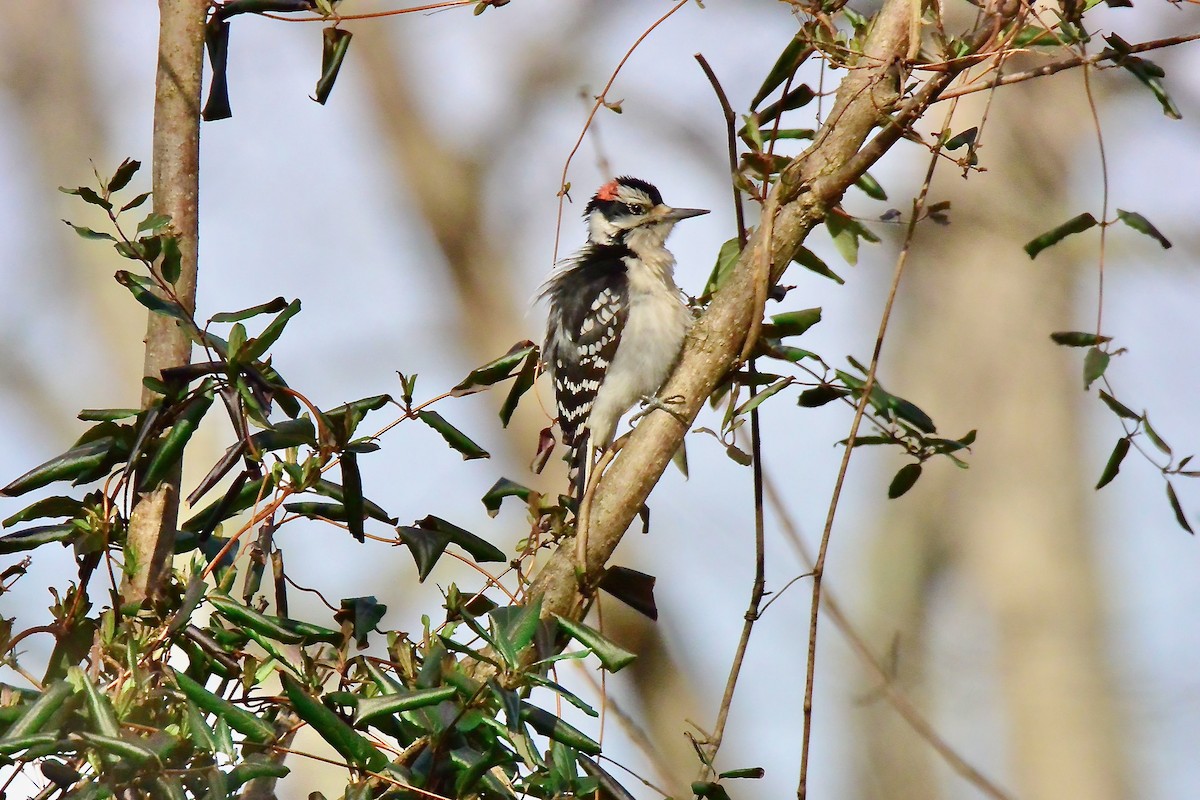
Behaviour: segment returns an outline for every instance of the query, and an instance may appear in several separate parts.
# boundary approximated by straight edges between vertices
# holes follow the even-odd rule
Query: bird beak
[[[673,208],[663,205],[655,209],[656,215],[661,221],[665,221],[676,222],[684,219],[711,213],[706,209],[678,208]]]

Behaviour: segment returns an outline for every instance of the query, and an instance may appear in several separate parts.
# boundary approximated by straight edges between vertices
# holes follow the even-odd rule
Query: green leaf
[[[59,191],[69,195],[77,196],[89,204],[98,206],[103,208],[107,211],[111,211],[113,207],[112,203],[108,200],[100,196],[94,189],[84,186],[80,186],[74,189],[69,189],[60,186]]]
[[[76,734],[89,746],[99,751],[116,757],[126,763],[133,765],[142,764],[157,758],[156,753],[144,744],[140,742],[118,736],[109,736],[83,731]]]
[[[521,709],[521,719],[529,724],[537,732],[549,738],[590,755],[598,755],[602,751],[599,744],[556,716],[542,709],[536,707],[526,702],[522,702]]]
[[[201,709],[216,716],[231,728],[246,736],[251,741],[262,745],[270,741],[276,736],[273,726],[251,713],[210,692],[202,685],[183,673],[172,669],[178,687],[185,697]],[[287,678],[286,673],[280,673],[281,677]]]
[[[81,531],[71,523],[42,526],[25,529],[0,537],[0,555],[3,555],[30,550],[45,544],[53,542],[65,542],[81,535]]]
[[[1132,229],[1154,239],[1165,249],[1171,248],[1172,244],[1158,229],[1139,213],[1117,209],[1117,215],[1119,219]]]
[[[494,608],[489,613],[492,637],[497,649],[507,665],[514,669],[520,667],[520,653],[532,644],[540,622],[541,601],[540,597],[529,604]]]
[[[186,521],[180,528],[184,531],[197,534],[211,533],[217,524],[250,507],[261,497],[267,497],[274,487],[274,479],[269,476],[247,481],[234,496],[223,498],[209,505]]]
[[[200,708],[190,699],[184,698],[184,709],[187,738],[199,750],[210,753],[215,752],[217,747],[215,735],[207,722],[204,721],[204,715],[200,714]]]
[[[335,620],[340,623],[351,622],[353,635],[359,648],[366,647],[368,635],[380,622],[387,611],[387,605],[379,602],[375,596],[359,596],[361,597],[341,598],[340,609],[335,615]]]
[[[910,463],[901,468],[895,475],[888,488],[888,499],[895,499],[903,495],[910,490],[922,474],[922,465],[918,463]]]
[[[1093,347],[1088,350],[1084,360],[1083,373],[1085,391],[1092,383],[1103,375],[1110,361],[1110,355],[1097,347]]]
[[[162,237],[157,234],[144,236],[132,242],[120,241],[113,246],[116,252],[124,258],[140,261],[148,264],[158,258],[162,248]]]
[[[778,117],[782,112],[805,106],[816,97],[816,93],[806,84],[801,85],[791,89],[780,99],[755,114],[756,122],[760,127]]]
[[[502,500],[507,497],[514,496],[524,501],[528,501],[531,489],[509,479],[501,477],[481,499],[489,516],[494,518],[498,513]]]
[[[345,504],[345,492],[344,487],[325,479],[319,479],[313,485],[309,487],[308,491],[336,500],[340,503]],[[397,518],[389,516],[385,510],[377,504],[364,497],[362,502],[365,515],[382,522],[394,525]]]
[[[885,191],[875,178],[868,173],[864,172],[855,182],[855,186],[861,190],[871,198],[881,201],[886,201],[888,198]]]
[[[453,698],[458,691],[449,685],[435,688],[406,692],[401,692],[368,698],[359,698],[354,719],[354,725],[364,724],[383,716],[391,716],[401,712],[431,706]]]
[[[118,213],[122,213],[139,207],[145,203],[151,196],[151,192],[146,192],[138,195],[126,203],[120,208]]]
[[[150,232],[156,234],[160,232],[169,226],[171,222],[171,215],[161,214],[156,214],[152,212],[137,225],[137,233]]]
[[[924,433],[928,434],[937,433],[933,419],[921,409],[909,401],[883,392],[887,397],[886,407],[899,419],[909,423]]]
[[[750,108],[754,109],[778,87],[794,75],[799,68],[811,55],[814,51],[813,46],[804,38],[796,35],[788,44],[780,54],[750,104]]]
[[[164,280],[174,285],[180,279],[182,256],[178,239],[174,236],[163,236],[162,241],[162,257],[159,268]]]
[[[177,303],[164,299],[155,293],[157,288],[151,279],[133,274],[125,270],[118,270],[115,275],[117,282],[128,289],[140,303],[152,312],[173,318],[183,322],[189,322],[188,313]]]
[[[822,384],[804,391],[799,395],[798,403],[801,407],[816,408],[846,396],[849,391],[829,384]]]
[[[429,515],[414,524],[424,529],[439,533],[471,555],[475,561],[483,563],[488,562],[499,563],[507,560],[504,552],[484,539],[439,517],[433,515]]]
[[[393,400],[389,395],[377,395],[351,402],[322,413],[322,417],[334,440],[340,446],[344,446],[349,443],[357,427],[369,412],[380,409]]]
[[[1012,46],[1016,47],[1043,46],[1060,46],[1069,45],[1077,42],[1077,38],[1064,31],[1054,31],[1034,25],[1023,26],[1012,41]]]
[[[115,438],[106,436],[89,442],[78,445],[29,471],[16,479],[0,490],[0,496],[14,497],[58,481],[72,480],[90,474],[102,466],[117,446]]]
[[[75,230],[80,237],[89,240],[99,240],[116,241],[115,237],[109,234],[95,230],[85,226],[78,226],[64,219],[63,222]]]
[[[322,105],[326,102],[335,82],[351,41],[352,35],[349,31],[333,27],[324,28],[322,37],[323,45],[321,75],[316,86],[314,100]]]
[[[473,370],[457,385],[450,392],[451,396],[464,396],[480,391],[507,378],[538,349],[532,341],[524,340],[513,345],[505,354],[494,360]]]
[[[527,357],[500,409],[499,414],[503,426],[507,427],[520,399],[533,385],[537,375],[538,359],[532,351]]]
[[[454,450],[462,454],[464,460],[490,457],[489,453],[474,442],[462,432],[447,421],[439,414],[433,411],[421,411],[417,413],[419,419],[439,433]]]
[[[344,502],[346,513],[346,519],[351,535],[360,543],[365,542],[364,516],[365,516],[361,477],[358,467],[356,454],[350,451],[344,451],[341,456],[341,468]]]
[[[1104,37],[1114,52],[1111,57],[1114,63],[1126,69],[1151,90],[1160,104],[1165,115],[1173,119],[1181,119],[1182,115],[1166,91],[1161,79],[1165,77],[1165,71],[1155,63],[1148,60],[1130,55],[1131,47],[1120,37],[1114,33]]]
[[[282,333],[288,321],[301,310],[301,301],[297,299],[288,304],[271,323],[266,326],[260,335],[250,340],[244,352],[244,358],[249,361],[261,359]]]
[[[947,139],[944,146],[948,150],[956,150],[964,146],[973,146],[976,140],[978,133],[978,127],[971,127]]]
[[[1112,337],[1077,331],[1062,331],[1050,333],[1050,337],[1056,344],[1073,347],[1091,347],[1111,341]]]
[[[283,764],[265,760],[243,761],[235,765],[227,775],[227,792],[235,791],[248,782],[260,778],[282,778],[290,774],[290,768]]]
[[[704,782],[698,781],[692,783],[690,788],[695,795],[700,798],[707,798],[710,800],[731,800],[730,796],[721,784],[717,782],[706,781]]]
[[[822,309],[817,307],[779,314],[771,316],[771,329],[768,335],[772,338],[781,338],[789,336],[797,336],[802,334],[822,319]]]
[[[449,543],[449,539],[444,535],[437,532],[413,526],[398,526],[397,532],[400,539],[408,548],[413,557],[418,570],[418,579],[421,583],[426,579]]]
[[[2,526],[6,528],[18,523],[38,519],[52,517],[73,517],[84,507],[84,501],[76,498],[65,496],[52,496],[41,499],[3,520]]]
[[[223,594],[213,592],[206,597],[220,615],[235,625],[257,633],[270,639],[287,644],[298,644],[305,640],[303,636],[281,624],[280,618],[273,618],[256,611]]]
[[[593,652],[609,672],[616,672],[633,662],[636,658],[634,654],[621,648],[598,631],[580,622],[576,622],[556,614],[559,626],[570,636]]]
[[[51,719],[75,692],[72,685],[64,679],[45,688],[40,695],[8,729],[0,740],[0,744],[13,742],[40,733]]]
[[[830,213],[825,220],[825,225],[831,237],[836,248],[845,261],[852,266],[857,264],[859,245],[859,239],[852,228],[847,224],[847,217],[837,213]]]
[[[10,738],[6,736],[0,740],[0,755],[9,756],[25,751],[31,751],[35,749],[54,748],[59,741],[59,737],[55,734],[32,734],[30,735]],[[23,757],[30,761],[33,757],[27,754]],[[50,749],[46,754],[56,752],[56,749]]]
[[[658,619],[658,612],[654,595],[656,580],[654,576],[631,568],[614,565],[607,569],[599,582],[598,587],[653,621]]]
[[[108,737],[120,737],[120,727],[113,707],[107,696],[101,693],[85,672],[77,666],[68,667],[66,678],[77,690],[82,692],[86,700],[88,715],[95,732]]]
[[[199,424],[213,403],[214,397],[211,381],[206,380],[199,393],[192,397],[183,407],[168,433],[164,437],[151,457],[139,483],[139,491],[149,491],[155,488],[174,466],[180,463],[187,445]]]
[[[1144,432],[1154,445],[1158,449],[1167,456],[1172,456],[1172,451],[1170,447],[1151,425],[1147,414],[1143,414],[1141,418]]]
[[[1171,482],[1167,480],[1166,485],[1166,490],[1169,503],[1176,518],[1177,523],[1187,532],[1194,535],[1194,531],[1191,525],[1188,521]]]
[[[1140,420],[1141,416],[1127,407],[1103,390],[1099,390],[1100,399],[1119,417],[1131,420]]]
[[[868,227],[839,209],[828,214],[825,220],[826,226],[833,240],[834,245],[849,264],[854,265],[857,261],[860,239],[872,243],[878,243],[880,239]]]
[[[327,503],[311,501],[284,503],[284,509],[288,512],[313,519],[340,522],[347,522],[347,512],[343,503]]]
[[[789,377],[785,377],[778,380],[759,392],[735,409],[734,417],[749,413],[760,406],[763,402],[776,394],[784,388],[793,383],[793,379]]]
[[[110,194],[125,188],[141,166],[141,162],[130,158],[125,158],[117,168],[112,177],[107,184],[107,190]]]
[[[77,419],[84,421],[114,421],[134,417],[141,413],[141,409],[137,408],[115,408],[111,409],[83,409],[77,415]]]
[[[727,281],[737,263],[741,253],[739,238],[735,237],[723,243],[719,250],[716,262],[703,290],[702,297],[709,298]]]
[[[793,259],[794,262],[807,269],[815,273],[831,279],[840,285],[844,285],[845,281],[828,267],[823,260],[818,257],[809,249],[801,246]]]
[[[1117,475],[1119,471],[1121,463],[1129,451],[1131,443],[1129,437],[1122,437],[1118,441],[1111,454],[1095,487],[1098,491],[1112,481]]]
[[[1034,259],[1042,251],[1056,244],[1071,235],[1081,233],[1099,224],[1092,214],[1085,212],[1050,230],[1043,233],[1026,243],[1023,248],[1030,258]]]
[[[210,321],[222,323],[243,321],[258,315],[269,313],[278,313],[288,307],[288,302],[284,297],[280,296],[267,302],[233,312],[221,312],[213,315]]]
[[[761,767],[754,767],[752,768],[745,768],[732,770],[720,773],[718,777],[721,779],[737,779],[741,778],[750,779],[761,779],[765,774],[765,769]]]
[[[241,353],[241,349],[246,347],[246,326],[239,323],[234,323],[232,328],[230,326],[228,344],[229,344],[228,357],[230,364],[242,361]]]
[[[386,768],[388,760],[383,753],[372,746],[369,741],[355,731],[332,711],[307,693],[300,683],[287,673],[279,673],[284,689],[297,715],[311,726],[316,733],[353,765],[377,772]]]

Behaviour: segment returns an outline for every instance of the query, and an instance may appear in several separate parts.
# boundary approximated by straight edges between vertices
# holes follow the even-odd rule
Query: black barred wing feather
[[[567,459],[574,465],[586,459],[585,425],[606,372],[614,357],[628,313],[628,293],[623,256],[629,253],[623,246],[594,246],[589,248],[570,266],[551,279],[543,293],[550,301],[549,323],[544,351],[547,366],[553,375],[559,420],[564,442],[571,449]]]

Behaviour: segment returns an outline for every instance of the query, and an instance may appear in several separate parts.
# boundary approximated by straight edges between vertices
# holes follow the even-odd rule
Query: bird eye
[[[643,207],[636,203],[627,203],[625,206],[626,211],[632,214],[639,214],[643,213]]]

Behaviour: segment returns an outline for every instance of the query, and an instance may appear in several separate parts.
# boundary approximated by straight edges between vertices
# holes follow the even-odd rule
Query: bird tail
[[[591,450],[589,432],[585,427],[576,436],[567,455],[568,466],[568,476],[571,486],[571,495],[578,505],[581,505],[587,485],[588,471],[591,461],[589,455]]]

